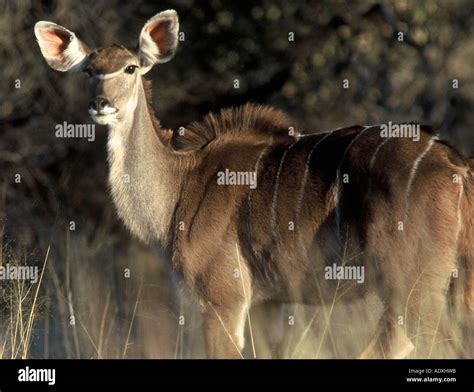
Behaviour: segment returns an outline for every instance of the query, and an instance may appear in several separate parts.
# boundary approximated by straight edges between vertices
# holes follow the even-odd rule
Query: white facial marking
[[[101,125],[107,125],[115,123],[117,119],[116,120],[116,115],[112,114],[110,115],[98,115],[92,116],[90,117],[94,120],[93,121]]]
[[[116,108],[108,106],[107,106],[102,109],[98,111],[90,107],[88,111],[93,121],[101,125],[105,125],[114,123],[116,120],[117,112],[118,112]]]
[[[117,109],[113,107],[109,106],[105,106],[100,112],[102,114],[113,114],[117,112]]]
[[[121,74],[123,74],[123,70],[120,70],[115,72],[104,74],[94,74],[92,77],[96,79],[103,80],[113,78]]]

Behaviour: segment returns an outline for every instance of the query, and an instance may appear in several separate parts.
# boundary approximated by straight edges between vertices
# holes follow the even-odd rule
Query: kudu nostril
[[[108,100],[104,97],[98,97],[89,102],[89,109],[92,109],[98,112],[99,112],[103,111],[106,107],[110,107],[110,104]]]
[[[95,106],[97,111],[100,111],[104,109],[105,107],[110,106],[109,101],[104,97],[97,97],[95,100]]]

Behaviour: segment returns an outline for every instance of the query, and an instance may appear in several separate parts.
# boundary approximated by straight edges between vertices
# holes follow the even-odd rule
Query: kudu
[[[405,358],[413,348],[412,337],[432,348],[449,296],[448,289],[454,270],[462,267],[463,274],[456,279],[469,311],[474,308],[474,219],[473,172],[468,160],[422,126],[418,141],[403,137],[383,136],[380,126],[356,126],[318,134],[303,134],[280,112],[268,107],[248,104],[213,114],[178,131],[163,129],[150,106],[150,83],[141,77],[155,64],[170,61],[177,49],[179,24],[176,11],[168,10],[154,16],[142,28],[137,52],[117,45],[92,51],[69,30],[53,23],[41,21],[36,24],[35,33],[42,53],[48,64],[57,71],[84,71],[89,74],[92,93],[89,112],[95,122],[108,125],[109,187],[119,215],[131,232],[147,243],[158,244],[196,300],[202,312],[207,353],[209,357],[242,357],[247,312],[252,305],[268,301],[282,303],[329,304],[341,292],[340,301],[350,301],[372,291],[378,294],[385,307],[375,335],[362,354],[362,358]],[[328,268],[364,268],[364,284],[328,277]],[[241,174],[256,174],[256,187],[237,181],[247,178]],[[417,351],[417,356],[429,356],[428,349]]]

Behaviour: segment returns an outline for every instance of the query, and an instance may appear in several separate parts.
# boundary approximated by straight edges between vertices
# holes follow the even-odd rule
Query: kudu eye
[[[82,71],[88,74],[88,76],[92,76],[93,74],[93,72],[91,68],[87,68]]]
[[[136,68],[138,68],[138,66],[136,65],[130,65],[125,68],[125,73],[132,74],[134,73]]]

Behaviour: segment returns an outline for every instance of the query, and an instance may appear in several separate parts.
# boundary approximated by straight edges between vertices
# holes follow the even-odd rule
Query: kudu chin
[[[169,61],[177,49],[179,24],[176,12],[170,9],[154,16],[141,29],[137,53],[118,45],[91,51],[72,31],[50,22],[37,22],[35,32],[41,51],[48,64],[57,71],[88,72],[92,93],[89,112],[95,122],[109,126],[108,149],[111,193],[119,215],[131,232],[145,242],[158,244],[201,308],[208,357],[242,358],[247,313],[252,305],[265,302],[329,305],[340,289],[340,301],[349,301],[375,291],[385,307],[375,335],[361,354],[362,358],[403,358],[413,351],[416,334],[416,356],[429,357],[441,331],[440,322],[453,316],[447,311],[458,298],[464,298],[464,305],[456,307],[465,315],[474,311],[474,187],[472,162],[440,140],[427,127],[419,127],[417,137],[408,137],[399,129],[411,129],[404,124],[387,134],[387,126],[356,126],[318,134],[303,134],[280,112],[268,107],[248,104],[209,115],[179,131],[163,129],[151,109],[149,83],[141,77],[155,64]]]

